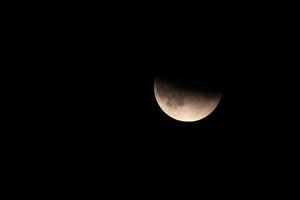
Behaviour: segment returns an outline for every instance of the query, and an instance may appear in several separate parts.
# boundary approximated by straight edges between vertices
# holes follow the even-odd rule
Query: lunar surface
[[[192,122],[200,120],[206,117],[212,113],[218,105],[222,96],[221,92],[199,87],[191,89],[187,87],[181,83],[176,82],[157,77],[154,84],[154,92],[156,100],[160,108],[169,116],[177,120],[185,122]]]

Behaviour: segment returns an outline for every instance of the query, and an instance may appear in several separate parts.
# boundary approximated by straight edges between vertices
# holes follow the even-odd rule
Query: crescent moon
[[[217,92],[208,90],[190,90],[176,83],[168,81],[164,79],[157,77],[154,82],[154,90],[155,98],[158,104],[162,111],[172,118],[179,121],[186,122],[192,122],[200,120],[208,116],[215,110],[219,103],[222,95],[221,92]]]

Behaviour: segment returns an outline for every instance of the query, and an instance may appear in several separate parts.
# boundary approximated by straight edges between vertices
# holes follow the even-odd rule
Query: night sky
[[[66,166],[64,172],[74,178],[77,172],[90,173],[88,177],[94,177],[97,172],[107,175],[110,181],[122,179],[124,185],[135,176],[137,181],[160,182],[162,176],[171,181],[176,179],[179,171],[181,176],[196,177],[206,176],[207,180],[214,181],[213,177],[218,177],[225,186],[234,174],[237,181],[241,174],[248,177],[255,176],[262,169],[269,170],[267,166],[270,160],[276,160],[282,150],[291,147],[289,135],[290,126],[286,125],[296,119],[285,112],[292,112],[297,102],[292,96],[299,90],[294,89],[297,72],[291,77],[285,67],[289,60],[285,54],[281,53],[280,42],[274,43],[279,38],[260,19],[255,21],[251,14],[242,18],[240,13],[229,15],[198,12],[191,12],[183,17],[141,11],[136,14],[120,12],[119,15],[97,11],[78,14],[77,9],[74,15],[69,14],[63,17],[42,19],[38,26],[30,20],[20,29],[26,39],[17,50],[29,53],[11,61],[21,62],[21,66],[30,66],[15,71],[12,75],[21,77],[26,80],[17,86],[17,98],[13,101],[17,111],[11,113],[21,121],[18,141],[33,149],[31,155],[39,154],[37,157],[51,167]],[[191,75],[200,82],[222,90],[222,97],[220,103],[214,112],[202,120],[191,123],[179,122],[167,116],[159,107],[154,96],[154,80],[161,72],[171,77]],[[39,30],[31,33],[32,27]],[[48,162],[50,157],[55,162]]]

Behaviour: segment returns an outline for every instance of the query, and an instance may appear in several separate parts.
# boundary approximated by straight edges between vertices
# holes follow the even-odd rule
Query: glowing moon
[[[219,103],[221,98],[221,92],[211,91],[206,89],[202,90],[201,88],[197,90],[191,90],[177,83],[161,78],[156,78],[154,85],[154,92],[156,100],[160,108],[169,116],[177,120],[185,122],[192,122],[200,120],[208,116],[215,110]]]

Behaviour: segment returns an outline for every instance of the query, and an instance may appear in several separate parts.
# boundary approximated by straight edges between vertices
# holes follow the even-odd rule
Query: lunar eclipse
[[[154,92],[155,98],[158,104],[162,111],[172,118],[179,121],[186,122],[193,122],[198,121],[210,115],[217,107],[220,101],[222,96],[222,92],[218,89],[212,86],[209,82],[205,81],[198,80],[192,77],[182,77],[178,76],[172,77],[160,76],[156,76],[154,83]]]

